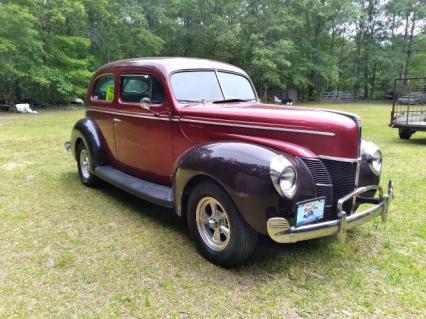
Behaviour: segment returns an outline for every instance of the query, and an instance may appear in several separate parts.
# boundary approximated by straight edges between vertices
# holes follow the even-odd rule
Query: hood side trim
[[[246,128],[266,130],[277,131],[296,133],[316,135],[329,136],[335,136],[335,133],[331,132],[318,131],[299,129],[283,128],[277,127],[263,126],[255,125],[237,124],[229,123],[214,121],[199,120],[187,119],[180,119],[180,122],[196,123],[222,126],[233,127]]]

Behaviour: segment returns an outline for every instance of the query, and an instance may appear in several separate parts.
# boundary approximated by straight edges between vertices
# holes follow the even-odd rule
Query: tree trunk
[[[354,66],[355,80],[354,89],[354,93],[356,97],[359,95],[360,83],[360,63],[361,53],[363,45],[364,37],[365,24],[364,17],[361,16],[358,24],[357,25],[357,32],[355,40],[356,48],[355,61]],[[364,3],[365,2],[361,1],[361,5],[364,10]]]
[[[408,48],[406,54],[406,58],[404,72],[404,78],[407,78],[411,59],[412,51],[412,45],[414,34],[415,25],[416,19],[416,11],[413,12],[410,34],[408,41]]]
[[[334,26],[332,29],[331,41],[330,56],[332,59],[334,56],[335,44],[336,30]],[[332,89],[332,80],[333,68],[330,68],[330,72],[329,77],[327,80],[327,91],[331,91]]]
[[[406,45],[408,35],[409,19],[409,15],[411,15],[407,12],[406,14],[405,25],[404,39],[403,52],[407,50],[406,49],[407,43]],[[404,70],[404,63],[401,62],[400,65],[400,69],[399,78],[403,78]]]
[[[395,36],[395,25],[396,15],[394,12],[392,16],[391,31],[391,38],[392,42]]]
[[[360,58],[362,45],[361,41],[362,37],[361,30],[358,30],[358,32],[356,38],[356,51],[354,67],[356,69],[354,70],[355,76],[354,93],[357,97],[359,93],[360,79],[359,81],[360,69],[359,65],[360,63]]]
[[[364,98],[365,100],[368,99],[369,94],[368,79],[368,60],[365,61],[364,70]]]
[[[376,78],[377,62],[375,62],[373,68],[372,73],[371,86],[370,95],[370,99],[374,99],[375,97],[375,84]]]
[[[344,46],[345,42],[344,38],[342,38],[342,42],[340,50],[340,54],[338,67],[338,71],[337,88],[338,93],[340,90],[340,83],[343,72],[342,68],[343,62],[343,58]],[[345,32],[345,30],[343,30],[343,35]]]
[[[21,88],[19,84],[20,83],[19,80],[16,80],[15,83],[15,99],[16,97],[17,101],[20,101],[22,97],[21,96]]]

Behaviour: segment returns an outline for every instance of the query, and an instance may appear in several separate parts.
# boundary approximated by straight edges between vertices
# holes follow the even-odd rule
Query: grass
[[[377,220],[350,232],[347,243],[341,245],[333,237],[288,245],[280,245],[262,237],[253,259],[238,269],[227,270],[210,264],[197,253],[185,230],[172,211],[148,204],[109,186],[98,189],[84,188],[79,181],[74,161],[63,148],[63,142],[68,139],[72,125],[84,114],[82,109],[43,111],[37,115],[0,115],[0,318],[41,318],[88,317],[135,318],[258,317],[262,318],[365,317],[373,318],[396,317],[425,317],[426,291],[426,133],[416,133],[410,141],[398,140],[397,131],[387,127],[391,106],[382,104],[325,105],[362,116],[364,137],[378,143],[385,157],[383,183],[391,178],[395,183],[396,197],[390,210],[389,221],[385,226]]]

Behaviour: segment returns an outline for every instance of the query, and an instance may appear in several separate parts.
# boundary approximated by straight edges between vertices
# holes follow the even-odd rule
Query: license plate
[[[311,200],[304,201],[297,204],[297,210],[296,227],[308,224],[314,222],[323,218],[325,205],[325,197],[321,197],[323,198],[318,198]]]

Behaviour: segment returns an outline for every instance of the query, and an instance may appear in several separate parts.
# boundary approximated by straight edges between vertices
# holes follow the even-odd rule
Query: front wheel
[[[205,182],[197,185],[193,190],[189,198],[187,215],[187,219],[190,235],[195,242],[198,250],[205,258],[214,263],[223,266],[229,267],[239,265],[249,257],[255,249],[257,241],[257,234],[243,219],[230,198],[224,190],[215,184],[209,182]]]

